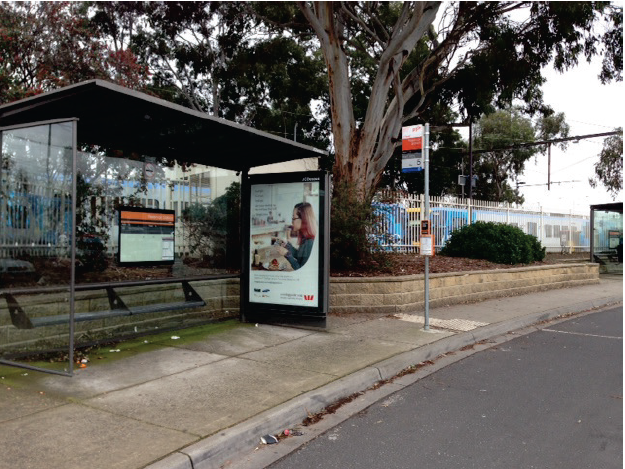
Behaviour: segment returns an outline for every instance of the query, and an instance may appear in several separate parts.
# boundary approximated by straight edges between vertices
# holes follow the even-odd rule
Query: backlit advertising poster
[[[174,264],[175,230],[175,213],[171,210],[160,210],[137,207],[121,207],[119,211],[119,263],[126,265],[147,265]]]
[[[327,279],[328,275],[327,246],[328,213],[326,192],[328,176],[320,172],[299,172],[256,176],[250,177],[248,190],[249,198],[249,255],[247,261],[248,282],[245,317],[258,322],[305,322],[325,325],[325,316],[327,312]]]

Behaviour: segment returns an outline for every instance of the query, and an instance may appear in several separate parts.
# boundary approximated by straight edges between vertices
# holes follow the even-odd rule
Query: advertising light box
[[[245,317],[257,322],[283,322],[288,319],[325,325],[325,317],[327,313],[328,253],[326,232],[329,227],[326,190],[328,177],[325,172],[288,173],[249,177],[249,223],[247,281]]]
[[[138,207],[120,207],[119,212],[119,251],[118,260],[120,264],[129,265],[147,265],[174,264],[175,240],[175,214],[173,210],[165,210],[149,209]]]

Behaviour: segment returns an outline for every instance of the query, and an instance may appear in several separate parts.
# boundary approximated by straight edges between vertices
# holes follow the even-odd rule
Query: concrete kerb
[[[146,467],[145,469],[219,469],[229,460],[243,452],[253,450],[260,442],[260,436],[282,429],[300,425],[309,413],[317,413],[338,400],[359,392],[363,392],[377,383],[392,378],[407,368],[482,341],[488,340],[513,331],[526,328],[541,321],[550,320],[568,314],[577,313],[621,303],[623,298],[614,296],[596,299],[556,308],[484,326],[474,330],[442,338],[437,341],[410,351],[404,352],[358,371],[319,388],[296,397],[277,407],[266,411],[248,420],[180,450]]]
[[[464,347],[516,330],[521,329],[542,321],[552,319],[566,314],[575,313],[620,303],[623,299],[620,297],[607,297],[600,299],[592,300],[550,310],[527,315],[488,325],[469,331],[446,337],[432,343],[407,352],[402,353],[374,365],[379,371],[381,380],[386,380],[395,376],[406,368],[437,357],[443,354],[458,350]]]
[[[302,394],[273,409],[268,410],[248,420],[199,442],[191,445],[179,451],[190,459],[192,469],[212,469],[221,467],[227,460],[240,453],[252,449],[260,443],[260,437],[268,433],[275,433],[277,429],[299,425],[307,417],[309,412],[313,414],[342,398],[364,390],[381,379],[378,370],[372,367],[368,367],[314,390]],[[148,466],[149,469],[163,469],[171,467],[165,464]],[[168,458],[156,464],[161,464],[168,462]],[[187,466],[180,466],[179,469],[186,469]]]
[[[172,454],[161,460],[148,466],[151,469],[194,469],[191,461],[188,455],[177,452]]]

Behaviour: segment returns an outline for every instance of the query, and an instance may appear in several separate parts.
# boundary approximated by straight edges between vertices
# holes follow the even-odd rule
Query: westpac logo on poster
[[[314,299],[314,295],[304,295],[304,299],[307,301],[313,301]]]

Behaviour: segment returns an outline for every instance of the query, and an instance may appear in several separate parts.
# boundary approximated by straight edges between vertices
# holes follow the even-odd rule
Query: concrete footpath
[[[237,324],[198,340],[159,339],[149,350],[109,362],[93,360],[71,378],[0,366],[0,446],[3,450],[0,468],[129,469],[181,469],[220,468],[230,459],[254,449],[264,434],[274,434],[301,423],[308,413],[315,413],[336,401],[392,377],[408,367],[530,325],[540,321],[623,302],[622,276],[602,277],[599,284],[536,293],[469,304],[430,309],[431,332],[423,331],[422,312],[394,317],[372,314],[330,315],[326,332],[263,325]],[[184,337],[185,329],[170,335]]]

